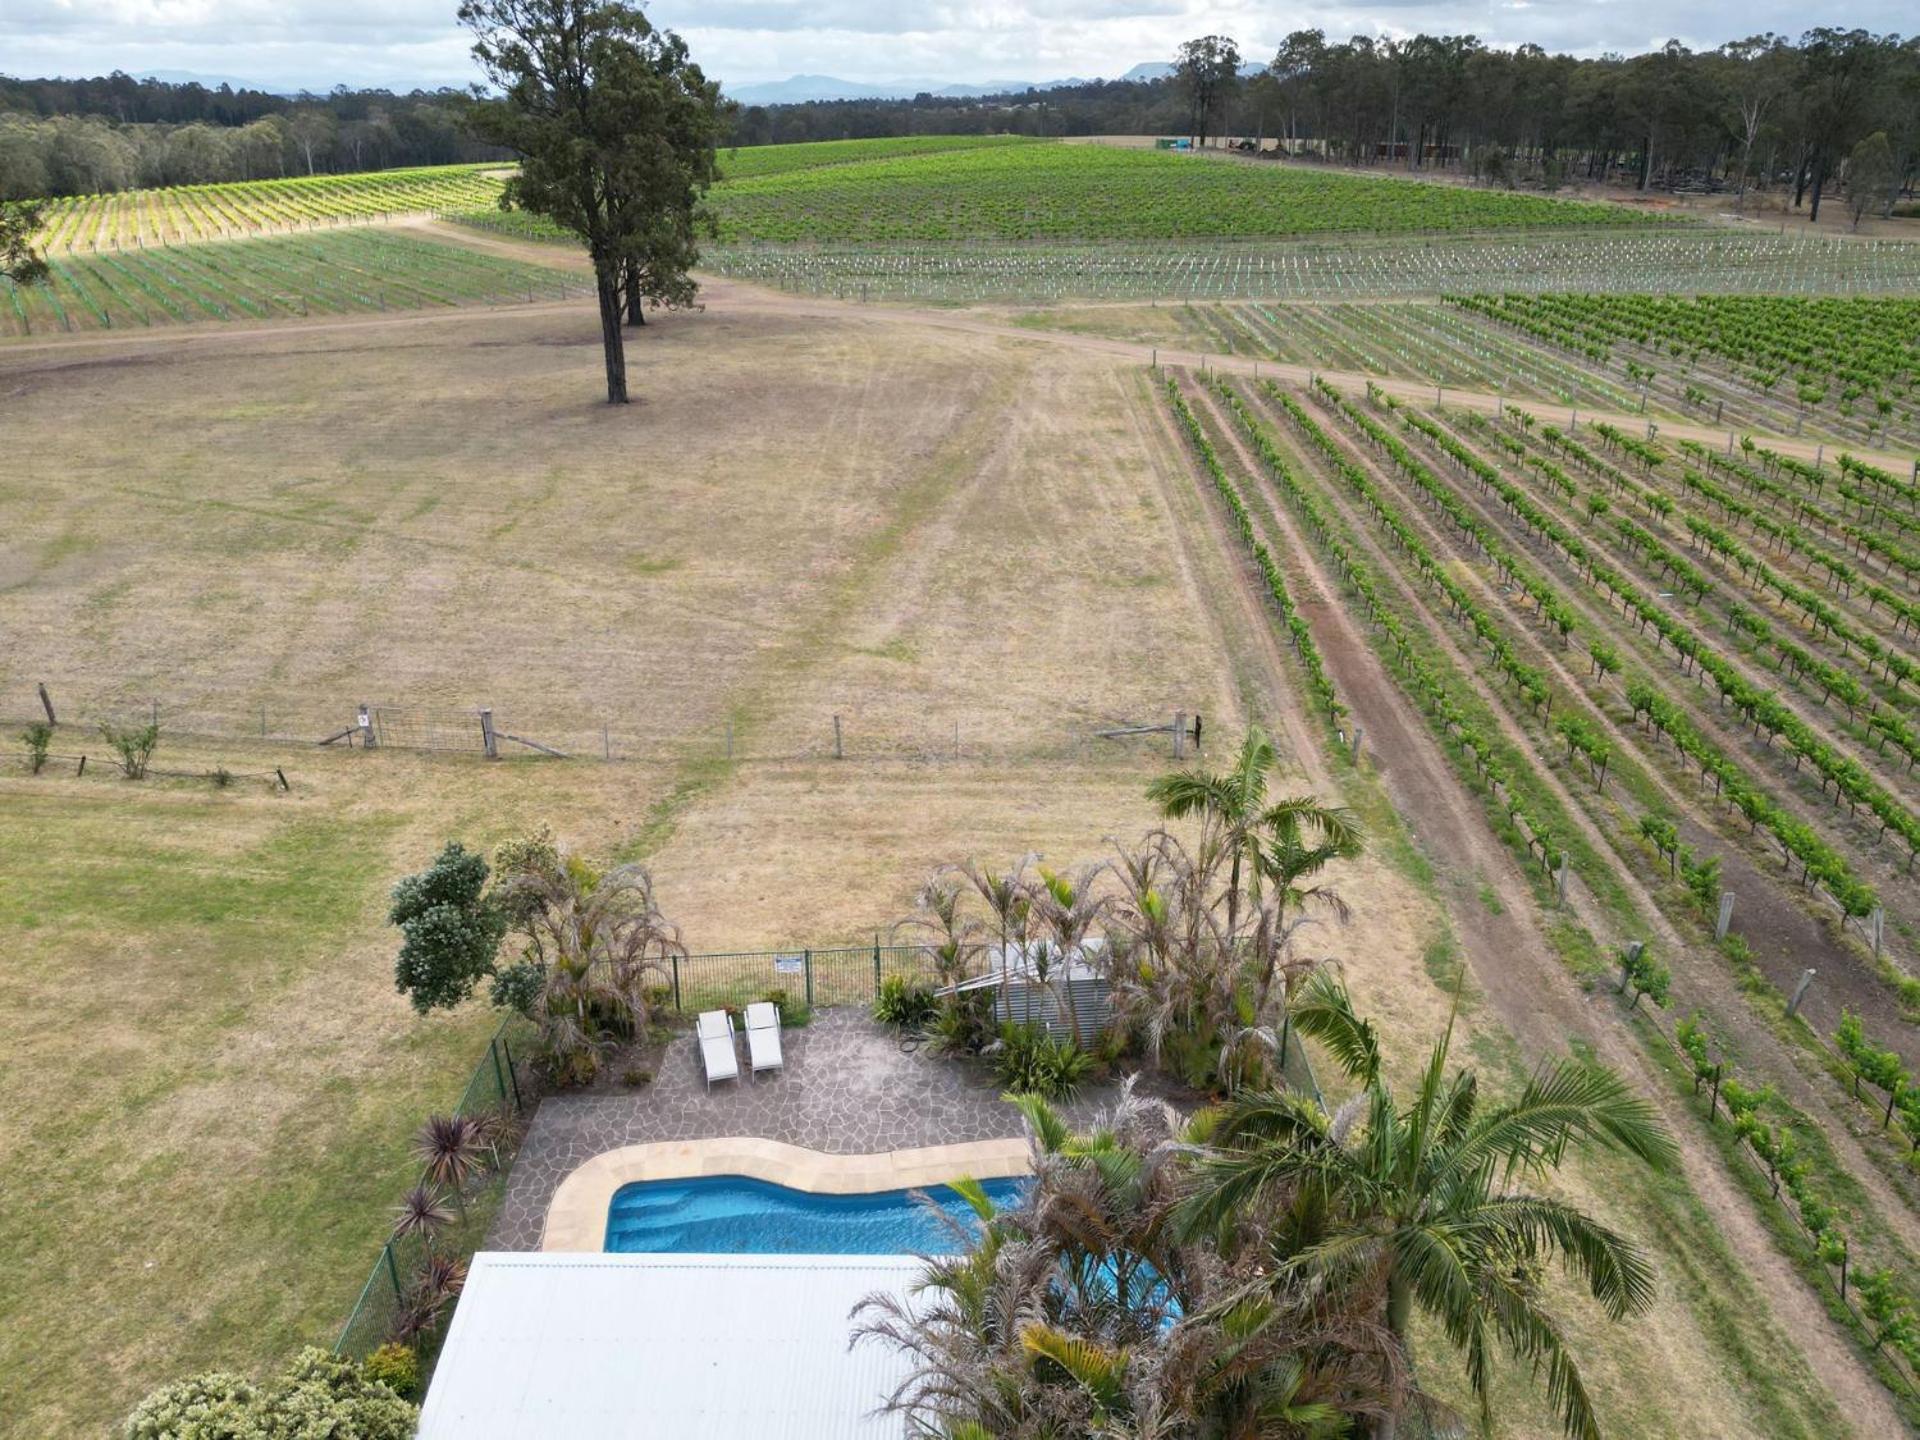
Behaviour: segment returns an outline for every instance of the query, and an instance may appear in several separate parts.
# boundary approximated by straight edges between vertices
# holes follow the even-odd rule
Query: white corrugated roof
[[[487,1252],[475,1256],[423,1408],[418,1440],[864,1440],[903,1435],[903,1419],[874,1412],[907,1371],[907,1359],[886,1343],[867,1342],[850,1351],[851,1310],[873,1291],[905,1293],[923,1267],[913,1256],[728,1256]]]

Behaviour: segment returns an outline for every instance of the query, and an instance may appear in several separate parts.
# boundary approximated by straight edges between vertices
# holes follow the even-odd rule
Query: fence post
[[[496,1079],[496,1087],[500,1102],[503,1106],[507,1099],[508,1090],[504,1075],[499,1049],[499,1038],[497,1035],[490,1043],[489,1050],[493,1063]]]
[[[880,993],[882,976],[881,971],[882,965],[880,939],[877,930],[874,937],[873,957],[874,993],[876,1000]]]
[[[1804,970],[1786,1010],[1786,1019],[1793,1019],[1815,977],[1816,971],[1810,967]]]
[[[518,1087],[516,1071],[509,1042],[503,1035],[499,1041],[505,1057],[506,1072],[516,1112],[524,1108],[524,1102]]]
[[[806,1002],[810,1011],[813,1007],[814,1001],[814,992],[813,975],[810,949],[804,949],[803,954],[803,964]]]
[[[487,759],[498,759],[496,734],[493,721],[493,711],[489,708],[484,708],[479,711],[484,753]]]
[[[392,1241],[383,1244],[383,1254],[397,1303],[404,1300],[404,1290],[399,1277],[393,1250]]]
[[[844,759],[841,718],[839,714],[834,714],[833,719],[835,759]]]
[[[43,682],[37,686],[39,698],[47,717],[47,723],[51,726],[57,726],[57,717],[47,687]]]
[[[676,954],[672,959],[672,983],[675,1011],[682,1014],[680,957]]]
[[[1735,898],[1733,892],[1723,892],[1720,901],[1719,913],[1715,929],[1715,943],[1723,941],[1727,934],[1734,907]]]

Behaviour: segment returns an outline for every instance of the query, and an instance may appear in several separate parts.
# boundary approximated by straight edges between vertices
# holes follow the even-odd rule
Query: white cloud
[[[1179,41],[1208,31],[1232,34],[1250,58],[1265,55],[1292,29],[1318,27],[1337,39],[1353,34],[1473,33],[1496,44],[1535,43],[1582,53],[1650,48],[1672,37],[1702,47],[1769,29],[1791,34],[1822,22],[1894,31],[1913,24],[1907,0],[1789,6],[1782,0],[1709,0],[1682,8],[1647,0],[1378,0],[1367,6],[1315,0],[1288,10],[1252,0],[735,0],[654,0],[651,17],[686,34],[703,66],[726,82],[745,83],[813,72],[869,83],[916,76],[952,82],[1115,75],[1140,62],[1168,58]],[[0,63],[13,75],[188,71],[284,87],[462,85],[476,77],[450,0],[0,0]]]

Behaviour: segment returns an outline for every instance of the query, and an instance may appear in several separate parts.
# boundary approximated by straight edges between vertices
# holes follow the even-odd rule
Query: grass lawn
[[[480,1012],[424,1026],[378,994],[387,982],[370,944],[400,827],[392,815],[339,813],[298,800],[193,789],[12,781],[0,817],[0,930],[13,939],[0,978],[0,1039],[16,1082],[0,1115],[0,1247],[10,1278],[0,1293],[0,1435],[98,1434],[152,1383],[179,1369],[248,1363],[314,1341],[330,1344],[381,1234],[386,1209],[411,1176],[405,1137],[427,1109],[448,1103],[490,1023]]]

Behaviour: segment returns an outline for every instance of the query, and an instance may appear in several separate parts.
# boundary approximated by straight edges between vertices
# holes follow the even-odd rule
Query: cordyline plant
[[[453,1196],[460,1213],[464,1216],[464,1190],[471,1180],[485,1169],[492,1153],[487,1125],[476,1117],[463,1114],[430,1116],[416,1136],[414,1151],[425,1165],[427,1178]]]
[[[414,1186],[405,1194],[396,1209],[391,1235],[395,1240],[417,1235],[430,1250],[438,1232],[454,1220],[454,1213],[447,1208],[442,1191],[435,1185],[423,1183]]]

